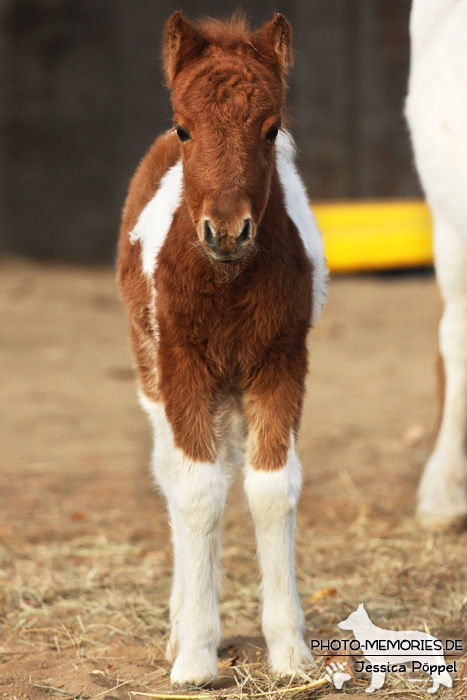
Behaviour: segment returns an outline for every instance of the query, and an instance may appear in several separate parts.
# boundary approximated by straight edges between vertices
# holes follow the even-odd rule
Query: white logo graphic
[[[372,623],[363,605],[361,603],[357,610],[338,625],[341,629],[352,631],[370,667],[366,666],[364,670],[373,672],[370,686],[365,689],[370,694],[384,685],[386,671],[404,672],[408,670],[428,672],[432,677],[433,686],[428,689],[428,693],[435,693],[441,684],[452,687],[452,679],[448,671],[456,669],[454,664],[447,665],[444,660],[442,641],[429,634],[416,631],[395,631],[382,629]],[[341,688],[346,679],[341,678],[344,674],[337,673],[332,677],[337,688]],[[412,665],[407,668],[408,663]]]
[[[333,682],[337,689],[341,689],[347,680],[351,679],[351,675],[345,672],[345,664],[332,662],[329,666],[325,675],[325,677],[329,682]]]

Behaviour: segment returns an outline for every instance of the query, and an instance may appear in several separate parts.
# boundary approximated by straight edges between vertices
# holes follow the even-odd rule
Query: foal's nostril
[[[205,220],[204,225],[204,239],[206,243],[209,247],[213,248],[217,245],[216,244],[215,238],[211,227],[208,220]]]
[[[245,219],[242,230],[238,239],[239,243],[243,243],[249,240],[250,238],[250,219]]]

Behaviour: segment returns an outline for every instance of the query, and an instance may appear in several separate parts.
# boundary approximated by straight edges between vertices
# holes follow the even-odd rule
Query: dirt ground
[[[164,504],[147,471],[152,441],[148,425],[137,401],[124,313],[116,291],[113,269],[45,265],[13,259],[0,260],[0,698],[136,698],[169,694],[168,667],[162,656],[166,640],[171,567],[170,535]],[[437,415],[434,363],[441,304],[433,275],[427,273],[333,278],[324,315],[310,335],[310,374],[299,448],[304,471],[304,485],[298,514],[297,577],[309,638],[344,637],[336,625],[363,601],[375,625],[397,629],[425,629],[442,638],[466,638],[467,573],[466,534],[434,536],[419,531],[413,518],[417,481],[432,444]],[[283,693],[267,679],[259,619],[258,575],[252,526],[239,483],[232,490],[226,512],[223,555],[224,585],[221,603],[223,629],[219,689],[242,685],[243,697],[341,697],[343,692],[362,697],[369,676],[359,676],[338,693],[327,683],[300,691],[310,680],[298,678]],[[378,696],[427,698],[428,676],[414,682],[392,674]],[[436,697],[467,697],[466,682],[457,680],[451,690],[442,689]],[[323,663],[308,678],[323,679]]]

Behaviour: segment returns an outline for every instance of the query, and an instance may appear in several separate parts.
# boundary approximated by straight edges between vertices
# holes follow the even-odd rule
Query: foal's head
[[[168,21],[165,32],[164,57],[168,83],[172,89],[175,128],[182,145],[185,195],[202,247],[210,258],[221,263],[236,263],[251,253],[257,229],[263,215],[269,195],[274,158],[274,142],[281,124],[284,89],[284,73],[291,62],[291,27],[280,13],[255,33],[249,33],[243,20],[236,18],[228,24],[210,20],[196,26],[184,19],[177,11]]]

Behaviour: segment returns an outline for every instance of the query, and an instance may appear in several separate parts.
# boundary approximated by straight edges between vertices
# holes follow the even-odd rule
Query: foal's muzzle
[[[209,257],[217,262],[228,264],[238,262],[245,256],[246,252],[252,241],[253,225],[251,217],[246,217],[239,228],[232,233],[221,229],[217,230],[210,218],[204,218],[203,236],[204,242],[208,249],[208,253]]]

